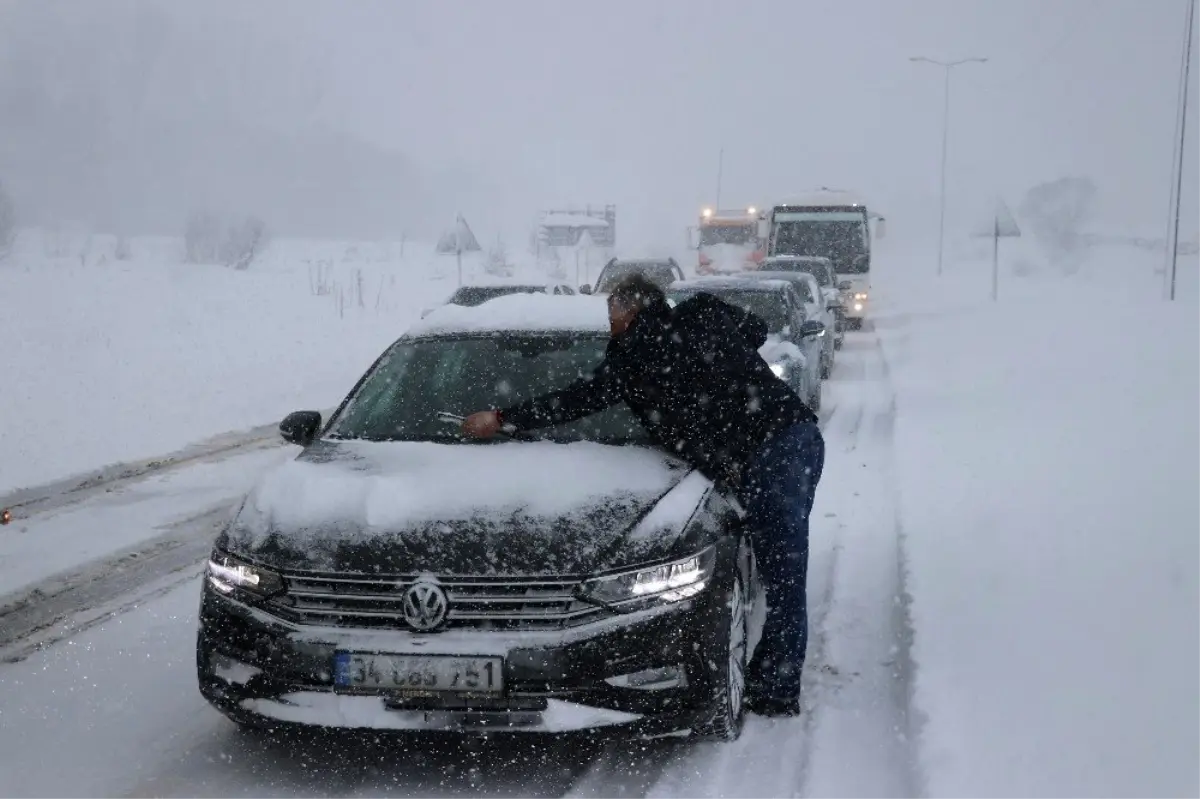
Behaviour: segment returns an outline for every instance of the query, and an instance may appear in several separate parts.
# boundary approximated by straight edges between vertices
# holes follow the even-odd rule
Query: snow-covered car
[[[566,385],[600,364],[609,337],[606,304],[600,297],[505,296],[473,308],[445,306],[416,325],[381,354],[326,423],[315,410],[292,413],[280,424],[282,438],[303,448],[297,456],[264,475],[217,538],[203,580],[197,640],[198,681],[202,695],[233,720],[248,727],[311,727],[549,733],[607,727],[642,736],[681,732],[728,740],[740,734],[747,656],[761,634],[761,582],[732,495],[672,455],[651,445],[641,424],[624,404],[574,423],[489,441],[463,439],[455,416],[509,403]]]
[[[447,298],[444,305],[455,305],[467,307],[474,307],[498,297],[516,294],[546,294],[571,296],[576,294],[576,290],[571,286],[563,283],[535,284],[520,284],[499,283],[491,284],[464,285],[460,287]],[[426,317],[437,308],[431,307],[423,310],[421,316]]]
[[[825,379],[831,376],[838,346],[840,333],[835,308],[838,301],[829,298],[823,294],[814,276],[806,272],[798,271],[766,272],[755,271],[747,273],[746,277],[753,280],[786,281],[793,285],[805,309],[806,317],[820,320],[826,327],[828,334],[822,338],[821,357],[821,377]]]
[[[685,278],[683,271],[674,258],[633,260],[622,260],[613,258],[604,266],[594,286],[585,285],[581,287],[581,294],[607,294],[624,278],[632,274],[642,274],[662,287]]]
[[[834,347],[840,349],[843,342],[846,325],[844,308],[847,298],[839,288],[837,276],[832,259],[824,256],[795,256],[783,255],[769,257],[760,262],[759,271],[774,274],[781,272],[800,272],[812,275],[816,281],[825,300],[825,305],[833,320],[836,335]]]
[[[666,289],[667,299],[675,305],[702,291],[757,315],[767,324],[769,340],[759,351],[778,377],[784,380],[815,412],[821,408],[821,364],[827,326],[821,321],[809,319],[798,291],[789,281],[749,280],[739,277],[707,276],[673,284]]]

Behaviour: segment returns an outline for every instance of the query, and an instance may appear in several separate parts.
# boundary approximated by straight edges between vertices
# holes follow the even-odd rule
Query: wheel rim
[[[744,601],[740,581],[735,581],[730,598],[731,618],[730,629],[728,676],[728,693],[730,701],[731,717],[736,718],[741,710],[745,689],[745,668],[747,652],[747,629],[744,608]]]

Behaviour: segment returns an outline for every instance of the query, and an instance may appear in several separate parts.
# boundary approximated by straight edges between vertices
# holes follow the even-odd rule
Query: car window
[[[497,334],[491,337],[436,338],[400,341],[393,345],[357,388],[330,426],[330,437],[378,441],[409,440],[459,441],[455,428],[437,419],[439,411],[462,415],[483,409],[508,406],[560,388],[581,377],[587,377],[603,359],[607,337],[530,334]],[[604,443],[645,442],[645,431],[626,405],[622,404],[580,421],[531,432],[528,436],[558,441],[596,441]]]
[[[756,315],[766,323],[770,333],[779,334],[789,322],[789,310],[783,295],[773,291],[744,291],[713,288],[704,288],[704,292],[713,295],[726,302]],[[677,304],[682,302],[700,292],[700,289],[678,290],[668,289],[666,293],[669,300]]]

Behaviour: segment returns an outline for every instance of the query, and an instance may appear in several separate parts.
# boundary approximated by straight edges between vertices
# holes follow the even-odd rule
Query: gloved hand
[[[464,419],[461,430],[465,436],[476,438],[490,438],[502,431],[502,422],[498,411],[482,411],[471,414]]]

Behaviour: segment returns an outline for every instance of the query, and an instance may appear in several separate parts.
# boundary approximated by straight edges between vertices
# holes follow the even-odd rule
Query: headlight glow
[[[215,552],[210,557],[207,566],[207,579],[211,586],[222,594],[229,594],[238,589],[265,596],[273,596],[284,592],[285,586],[282,577],[275,572],[243,562],[225,553]]]
[[[710,547],[700,553],[677,561],[643,569],[588,580],[581,584],[579,591],[582,598],[606,605],[619,605],[653,599],[669,602],[675,602],[695,596],[705,588],[712,574],[715,562],[715,550]]]
[[[783,364],[779,363],[770,364],[770,368],[776,377],[782,378],[786,372],[786,368]]]
[[[867,300],[867,293],[863,292],[864,293],[857,293],[853,296],[855,300]]]
[[[853,307],[855,311],[862,311],[864,306],[860,303],[855,303]]]

